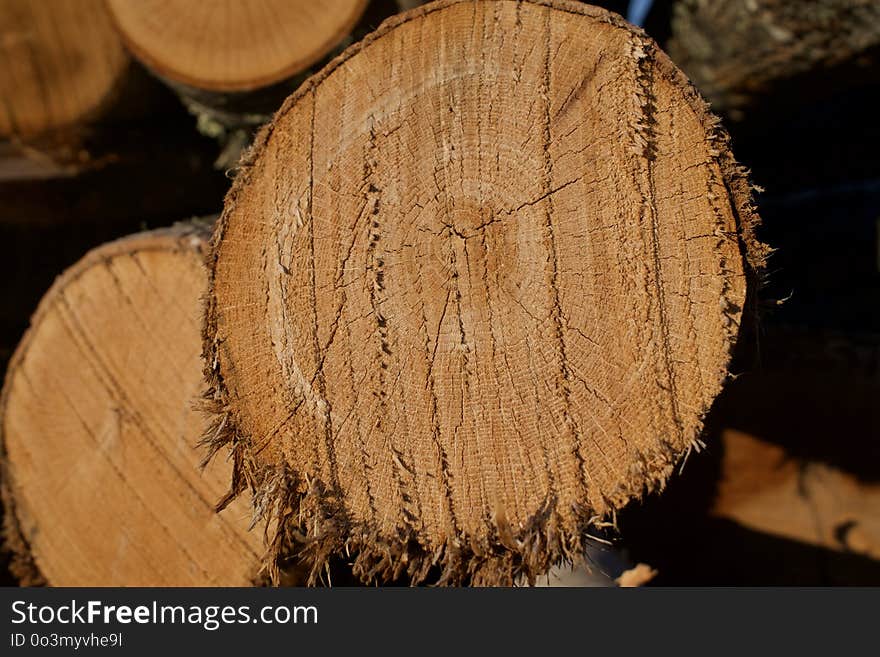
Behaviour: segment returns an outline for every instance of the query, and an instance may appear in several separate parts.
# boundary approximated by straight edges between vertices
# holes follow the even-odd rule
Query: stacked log
[[[185,225],[133,236],[95,249],[59,278],[44,298],[8,369],[0,405],[5,533],[22,580],[57,585],[245,585],[263,576],[284,584],[291,564],[305,563],[312,585],[341,562],[364,583],[533,584],[550,571],[590,555],[625,505],[663,487],[689,453],[702,446],[703,419],[729,377],[731,359],[768,253],[753,232],[758,222],[745,172],[733,159],[726,134],[686,78],[644,33],[604,10],[563,0],[440,0],[397,16],[304,82],[285,102],[242,161],[209,248],[205,226]],[[248,124],[251,108],[274,105],[315,64],[339,48],[364,11],[365,1],[220,3],[210,9],[178,0],[106,0],[77,13],[61,2],[56,11],[0,0],[17,31],[50,53],[27,64],[36,83],[0,117],[6,136],[36,134],[93,117],[116,84],[114,61],[128,66],[120,41],[158,77],[232,126]],[[790,539],[876,558],[875,488],[826,465],[789,459],[783,451],[728,430],[714,516]],[[732,39],[761,32],[792,46],[786,58],[727,59],[704,66],[680,50],[681,61],[723,109],[737,108],[783,75],[797,74],[805,57],[789,11],[771,0],[748,2],[744,13],[693,0],[678,14],[729,22]],[[64,71],[71,47],[46,37],[64,23],[86,28],[112,36],[91,36],[99,72]],[[657,573],[642,563],[617,577],[620,586],[645,584]],[[108,82],[91,96],[67,89],[81,78]],[[57,88],[81,104],[57,101],[44,91]],[[831,20],[816,8],[801,19]],[[26,70],[19,52],[10,71]],[[0,43],[15,54],[17,36]],[[846,11],[832,20],[850,25]]]
[[[213,507],[222,496],[231,466],[220,459],[202,474],[197,466],[203,457],[196,445],[206,422],[194,406],[202,387],[200,351],[200,298],[207,284],[203,263],[206,228],[188,224],[125,238],[95,249],[59,277],[44,298],[8,368],[0,406],[0,438],[3,454],[2,481],[7,545],[15,551],[14,570],[24,583],[44,582],[57,586],[174,586],[245,585],[257,580],[262,549],[259,532],[248,532],[251,514],[244,498],[217,516]]]
[[[310,0],[270,0],[258,3],[227,2],[202,5],[184,0],[148,0],[137,2],[125,0],[107,0],[117,30],[130,52],[158,77],[175,89],[194,113],[201,117],[203,131],[214,132],[262,124],[301,80],[298,76],[341,44],[349,34],[366,8],[367,0],[329,0],[317,3]]]
[[[756,101],[781,88],[792,78],[808,77],[813,79],[796,91],[803,95],[803,88],[827,87],[832,90],[844,84],[851,85],[854,80],[877,80],[877,64],[880,60],[880,4],[874,0],[807,0],[793,3],[782,0],[681,0],[675,5],[669,53],[718,110],[736,117]]]

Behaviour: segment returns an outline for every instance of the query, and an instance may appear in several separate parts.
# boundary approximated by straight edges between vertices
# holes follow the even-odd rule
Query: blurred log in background
[[[57,279],[42,301],[10,364],[0,404],[0,436],[5,540],[13,549],[13,572],[25,583],[44,582],[54,586],[242,586],[258,581],[262,543],[259,531],[248,532],[252,513],[246,497],[218,515],[214,505],[229,487],[230,465],[219,459],[203,472],[197,467],[203,456],[195,446],[205,427],[205,419],[195,407],[202,384],[200,298],[207,284],[203,261],[209,225],[181,224],[128,237],[97,247]]]
[[[734,118],[744,117],[746,108],[763,102],[786,103],[796,112],[794,105],[819,95],[844,90],[854,84],[876,82],[880,76],[877,65],[880,54],[880,5],[872,0],[803,0],[796,2],[781,0],[680,0],[675,3],[672,21],[672,37],[668,45],[669,52],[716,109]]]

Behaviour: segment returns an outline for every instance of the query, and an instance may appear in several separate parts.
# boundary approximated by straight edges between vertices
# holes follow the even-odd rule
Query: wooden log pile
[[[34,3],[1,0],[0,91],[11,100],[0,114],[0,138],[18,154],[5,162],[12,186],[35,174],[23,165],[44,136],[126,129],[154,119],[102,109],[181,99],[205,132],[225,138],[220,164],[235,171],[216,223],[186,222],[92,246],[46,292],[8,364],[0,405],[0,470],[6,546],[18,581],[54,585],[235,585],[339,582],[463,585],[535,584],[595,556],[597,542],[616,541],[618,569],[588,580],[623,586],[648,584],[659,572],[627,552],[617,514],[665,486],[705,445],[704,420],[736,369],[734,354],[751,340],[769,249],[758,238],[759,220],[746,170],[734,159],[728,135],[690,80],[647,34],[604,9],[566,0],[438,0],[394,15],[366,35],[372,21],[393,11],[364,0],[228,2],[209,7],[181,0]],[[876,490],[851,486],[835,469],[811,469],[807,484],[800,464],[768,465],[777,459],[746,435],[725,434],[726,457],[712,514],[800,541],[833,542],[848,517],[847,541],[874,559]],[[732,44],[723,60],[696,55],[696,25],[743,25],[755,12],[734,15],[688,0],[677,9],[672,50],[698,87],[723,108],[739,109],[788,65],[753,67]],[[795,53],[816,50],[782,19],[791,15],[768,0],[757,13],[772,38],[789,29],[786,51],[801,72],[822,62]],[[818,534],[802,528],[811,507],[773,515],[799,487],[808,486],[824,520]],[[82,171],[53,169],[47,176],[82,180]],[[125,85],[146,70],[160,84]],[[133,218],[146,202],[134,197],[122,212]],[[184,174],[163,184],[185,188],[193,181]]]
[[[123,41],[131,53],[155,75],[171,86],[204,122],[217,121],[221,127],[232,128],[263,123],[302,79],[301,74],[344,42],[365,10],[367,0],[329,0],[319,3],[303,0],[274,0],[256,4],[244,2],[222,3],[206,8],[181,0],[151,0],[133,3],[126,0],[108,0],[109,13]]]

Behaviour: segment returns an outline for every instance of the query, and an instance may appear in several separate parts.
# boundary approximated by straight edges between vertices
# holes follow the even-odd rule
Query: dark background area
[[[745,324],[732,369],[737,376],[716,401],[706,423],[704,453],[691,456],[681,476],[672,477],[666,493],[629,506],[619,518],[623,543],[632,559],[649,563],[658,570],[657,585],[827,585],[880,584],[880,563],[849,551],[824,549],[754,531],[708,514],[715,496],[723,452],[720,432],[733,428],[785,448],[789,457],[831,465],[868,484],[880,481],[880,218],[880,126],[876,119],[877,84],[856,84],[824,94],[821,79],[792,80],[765,96],[736,121],[723,116],[737,159],[751,170],[752,182],[766,190],[755,197],[763,223],[758,236],[775,249],[758,296],[757,317]],[[670,34],[671,2],[655,2],[645,28],[662,46]]]
[[[759,292],[758,315],[744,332],[734,366],[739,377],[728,385],[708,417],[704,452],[690,458],[682,476],[673,477],[666,493],[632,504],[619,517],[622,546],[634,561],[645,561],[659,570],[658,584],[746,585],[751,584],[880,584],[880,563],[855,554],[818,548],[752,531],[708,515],[723,454],[718,432],[731,426],[780,445],[799,457],[831,464],[866,482],[880,482],[880,413],[878,409],[880,346],[880,125],[876,118],[877,87],[868,85],[794,102],[789,88],[767,98],[738,121],[725,120],[737,158],[751,169],[753,182],[767,190],[756,197],[763,224],[759,237],[775,248],[765,283]],[[0,177],[0,277],[5,283],[0,308],[0,368],[4,369],[37,304],[56,276],[94,246],[126,234],[220,211],[229,178],[213,166],[220,145],[194,131],[195,121],[170,91],[149,79],[156,102],[147,121],[125,121],[102,128],[100,138],[87,138],[84,147],[99,164],[76,176],[25,180]],[[655,2],[644,27],[662,46],[670,35],[670,2]],[[624,14],[628,1],[594,3]],[[2,562],[0,584],[14,584]]]

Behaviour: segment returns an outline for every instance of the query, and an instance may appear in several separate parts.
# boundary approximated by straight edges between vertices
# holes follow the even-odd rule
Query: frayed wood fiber
[[[235,468],[229,499],[248,488],[270,528],[270,571],[292,559],[306,562],[316,583],[332,556],[343,556],[366,583],[403,578],[413,583],[492,585],[534,580],[558,562],[578,560],[591,531],[626,502],[662,487],[677,463],[699,438],[703,416],[722,386],[750,287],[767,254],[752,234],[757,222],[745,173],[730,156],[726,135],[686,79],[644,33],[604,10],[573,2],[446,0],[397,16],[329,64],[287,100],[244,158],[211,241],[204,347],[210,389],[205,401],[215,419],[204,440],[210,453],[231,450]]]
[[[13,141],[30,139],[53,131],[64,130],[98,118],[112,105],[127,74],[130,61],[114,29],[103,0],[54,0],[50,2],[32,2],[28,0],[0,0],[0,94],[3,110],[0,114],[0,139]]]

